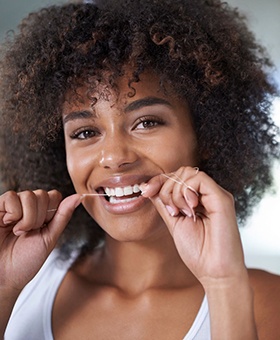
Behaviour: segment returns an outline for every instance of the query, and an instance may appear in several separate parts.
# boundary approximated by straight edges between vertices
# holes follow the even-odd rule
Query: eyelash
[[[152,129],[159,125],[164,125],[164,121],[161,118],[152,116],[146,116],[139,118],[139,119],[135,125],[134,129],[142,129],[144,130],[148,129]],[[94,137],[96,137],[99,133],[98,131],[89,127],[87,128],[83,128],[77,131],[73,132],[70,136],[71,139],[75,139],[84,140]],[[143,124],[143,127],[144,128],[139,128],[139,124]],[[149,126],[144,126],[145,122],[149,124]],[[83,137],[80,136],[83,135]]]
[[[99,134],[98,131],[91,128],[84,128],[82,129],[81,129],[72,133],[70,136],[71,139],[75,139],[84,140],[97,136]],[[82,133],[84,136],[85,137],[81,137]],[[86,134],[88,135],[85,135]]]
[[[135,125],[135,130],[141,124],[143,124],[143,128],[139,128],[142,129],[151,129],[159,125],[164,125],[164,121],[161,118],[152,116],[146,116],[139,118],[138,122]],[[144,123],[152,123],[152,126],[144,126]]]

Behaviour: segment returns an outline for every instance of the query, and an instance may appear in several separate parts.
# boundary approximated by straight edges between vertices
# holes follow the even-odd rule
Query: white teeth
[[[106,195],[110,196],[115,194],[114,191],[114,189],[106,188],[105,187],[105,191]],[[112,192],[113,190],[113,194]]]
[[[124,190],[123,189],[118,187],[119,188],[115,188],[115,196],[120,197],[124,196]]]
[[[133,194],[133,188],[130,186],[125,186],[123,192],[124,190],[124,195],[129,195]]]
[[[116,204],[128,202],[134,200],[138,198],[139,197],[135,197],[123,199],[117,199],[116,197],[112,196],[109,198],[109,202],[112,204]]]
[[[136,193],[137,193],[141,191],[139,187],[139,185],[135,184],[133,187],[133,192]]]
[[[138,184],[134,184],[136,185],[123,187],[109,188],[107,187],[104,189],[107,196],[112,197],[112,196],[121,197],[130,195],[134,193],[137,193],[141,192],[140,188]]]

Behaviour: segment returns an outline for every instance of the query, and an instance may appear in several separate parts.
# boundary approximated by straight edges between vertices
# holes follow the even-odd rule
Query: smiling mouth
[[[106,196],[105,195],[106,200],[112,204],[117,204],[129,202],[138,198],[141,196],[141,190],[138,184],[136,184],[132,186],[119,187],[111,188],[108,187],[100,189],[104,192],[105,192]]]

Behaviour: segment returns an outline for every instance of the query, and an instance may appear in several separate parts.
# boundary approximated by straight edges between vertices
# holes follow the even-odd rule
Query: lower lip
[[[105,197],[100,197],[102,203],[106,210],[111,213],[116,214],[125,214],[134,212],[141,208],[148,200],[142,196],[140,194],[140,196],[131,200],[125,202],[115,203],[111,203],[106,200]]]

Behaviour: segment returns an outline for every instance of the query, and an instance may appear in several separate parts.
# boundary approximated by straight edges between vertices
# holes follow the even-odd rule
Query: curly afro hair
[[[47,190],[56,188],[66,196],[75,192],[67,171],[61,112],[66,92],[73,89],[73,96],[79,84],[87,84],[92,90],[98,84],[106,82],[117,91],[117,79],[123,75],[128,65],[133,71],[129,84],[133,90],[133,82],[138,82],[144,70],[154,70],[160,80],[160,85],[164,88],[166,84],[189,103],[198,141],[198,150],[201,160],[199,166],[235,197],[237,214],[240,221],[244,221],[264,193],[272,184],[271,165],[273,160],[279,157],[278,130],[271,119],[270,112],[272,101],[279,94],[269,75],[272,66],[265,52],[247,28],[245,19],[234,9],[216,0],[111,0],[93,3],[52,6],[31,14],[19,25],[19,32],[2,45],[0,69],[1,93],[0,97],[1,115],[1,174],[4,189],[20,190],[41,188]],[[73,217],[60,242],[61,249],[66,254],[74,248],[80,248],[83,253],[90,251],[103,239],[103,231],[80,207]]]

